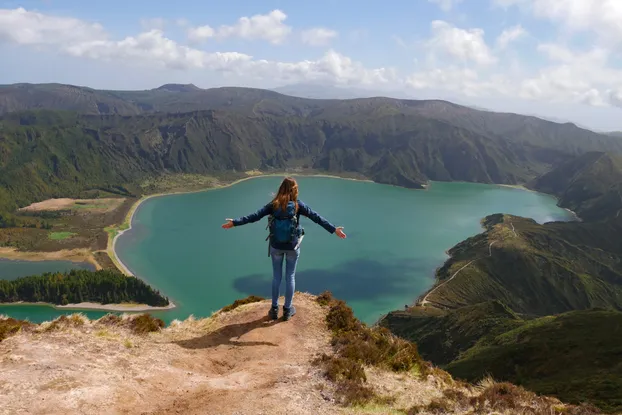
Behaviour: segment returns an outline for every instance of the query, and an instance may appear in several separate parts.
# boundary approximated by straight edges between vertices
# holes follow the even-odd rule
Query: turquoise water
[[[11,280],[21,277],[33,275],[38,275],[47,272],[66,272],[72,269],[82,269],[95,270],[93,264],[68,261],[31,261],[11,260],[0,258],[0,279]]]
[[[306,231],[296,276],[296,289],[316,294],[329,289],[336,297],[346,300],[360,319],[373,324],[383,313],[409,305],[434,283],[434,270],[447,259],[445,251],[466,238],[482,231],[480,221],[484,216],[495,213],[506,213],[529,217],[541,222],[572,219],[572,214],[556,206],[556,200],[550,196],[513,188],[482,184],[433,182],[427,191],[417,191],[372,183],[317,177],[300,177],[300,198],[335,225],[343,226],[349,238],[342,240],[303,217],[301,221]],[[119,237],[116,247],[118,255],[130,270],[169,297],[178,306],[172,310],[152,313],[168,321],[189,316],[203,317],[239,298],[252,294],[270,297],[271,263],[267,255],[266,220],[227,230],[220,227],[226,218],[249,214],[268,202],[281,181],[279,177],[265,177],[242,182],[231,187],[198,193],[151,198],[142,204],[134,217],[132,229]],[[46,307],[21,306],[17,307],[0,307],[1,312],[40,322],[65,312]],[[104,312],[86,312],[91,317],[102,316]]]
[[[21,277],[33,275],[38,275],[47,272],[67,272],[72,269],[82,269],[95,270],[94,266],[89,263],[66,261],[32,261],[10,260],[0,258],[0,279],[11,280]],[[5,314],[15,318],[24,319],[30,319],[34,321],[45,321],[60,315],[53,307],[45,306],[16,305],[14,306],[0,306],[0,315]]]

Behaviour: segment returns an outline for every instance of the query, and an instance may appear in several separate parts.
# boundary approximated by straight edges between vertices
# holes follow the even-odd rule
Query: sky
[[[96,2],[80,0],[0,0],[0,84],[57,82],[103,89],[151,89],[166,83],[192,83],[202,88],[227,85],[269,88],[298,83],[314,83],[344,87],[361,88],[420,99],[438,98],[489,109],[535,115],[563,122],[570,121],[598,131],[622,130],[622,0],[390,0],[385,3],[369,0],[260,1],[254,0],[197,0],[157,1],[135,0]]]

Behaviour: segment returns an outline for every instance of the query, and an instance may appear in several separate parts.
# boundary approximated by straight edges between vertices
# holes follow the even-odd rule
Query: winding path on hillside
[[[420,306],[425,306],[428,301],[427,299],[429,295],[430,295],[439,288],[454,279],[460,272],[461,271],[477,260],[478,259],[474,259],[462,267],[457,271],[447,280],[440,284],[434,288],[429,292],[425,296],[422,300],[420,304]]]
[[[429,303],[428,298],[433,293],[439,288],[453,280],[461,271],[473,263],[477,261],[483,257],[479,257],[469,262],[458,270],[448,279],[435,287],[427,293],[419,303],[418,306],[424,306]],[[496,241],[492,241],[489,245],[489,257],[492,257],[492,246]],[[519,237],[517,233],[512,222],[510,220],[510,224],[515,237]]]

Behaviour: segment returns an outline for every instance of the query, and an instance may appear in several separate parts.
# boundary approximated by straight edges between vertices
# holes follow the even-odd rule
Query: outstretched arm
[[[330,233],[336,233],[340,238],[344,238],[347,236],[343,232],[341,227],[336,227],[329,222],[302,202],[299,202],[299,210],[301,214],[307,217],[317,224],[321,226]]]
[[[272,212],[272,204],[270,203],[253,213],[236,219],[227,219],[226,223],[221,226],[226,229],[230,228],[234,226],[239,226],[258,221]]]

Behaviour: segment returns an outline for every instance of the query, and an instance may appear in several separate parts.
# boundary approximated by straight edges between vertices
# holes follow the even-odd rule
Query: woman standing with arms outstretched
[[[285,258],[286,287],[283,314],[284,320],[289,320],[296,312],[292,302],[295,289],[295,274],[297,262],[300,254],[300,242],[304,234],[304,230],[299,224],[299,219],[302,214],[321,226],[330,233],[334,233],[342,239],[346,237],[342,227],[335,227],[298,199],[298,185],[294,178],[286,177],[282,182],[276,195],[272,201],[254,213],[237,219],[228,219],[222,228],[227,229],[237,226],[255,222],[270,214],[269,225],[270,233],[268,237],[270,241],[269,254],[272,259],[273,270],[272,293],[272,305],[268,315],[274,320],[278,319],[278,307],[279,291],[282,278],[283,262]]]

